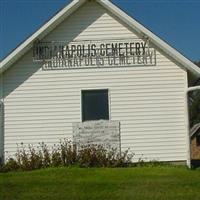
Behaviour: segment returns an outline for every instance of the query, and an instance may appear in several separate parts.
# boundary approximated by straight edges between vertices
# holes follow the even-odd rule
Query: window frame
[[[107,99],[108,97],[107,102],[108,100],[107,104],[108,102],[108,119],[101,119],[104,120],[110,120],[111,116],[110,118],[110,96],[109,89],[97,89],[93,88],[95,89],[85,89],[81,90],[81,120],[82,122],[93,121],[99,121],[97,120],[86,120],[84,119],[84,115],[83,102],[84,104],[83,96],[84,92],[95,92],[106,91],[107,93]]]

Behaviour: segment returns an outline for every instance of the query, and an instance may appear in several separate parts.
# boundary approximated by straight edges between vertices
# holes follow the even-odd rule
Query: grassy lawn
[[[3,200],[67,200],[118,200],[163,200],[167,199],[174,200],[200,200],[200,170],[191,171],[183,167],[138,167],[136,168],[102,169],[66,168],[57,168],[41,170],[29,172],[24,172],[0,174],[0,199]]]

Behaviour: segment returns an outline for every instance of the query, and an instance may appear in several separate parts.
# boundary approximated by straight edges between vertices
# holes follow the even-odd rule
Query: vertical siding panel
[[[2,99],[3,101],[2,97],[3,93],[2,88],[2,75],[0,78],[0,101],[1,99],[0,104],[0,165],[2,161],[3,162],[3,155],[4,153],[3,154],[4,150],[4,142],[3,127],[3,110]]]

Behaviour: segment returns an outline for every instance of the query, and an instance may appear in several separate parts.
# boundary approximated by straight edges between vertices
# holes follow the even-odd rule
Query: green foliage
[[[27,150],[22,143],[21,146],[18,146],[18,150],[15,157],[8,160],[0,169],[3,172],[20,170],[24,171],[28,171],[42,168],[64,166],[69,166],[92,167],[125,167],[130,166],[133,155],[128,152],[129,151],[121,152],[117,149],[109,148],[105,148],[100,145],[88,145],[82,146],[78,148],[71,142],[67,140],[63,140],[58,145],[54,145],[51,150],[42,142],[36,150],[33,146],[29,145]]]
[[[195,124],[200,123],[200,91],[198,90],[196,91],[189,92],[189,106],[190,122],[190,127],[194,126]],[[199,68],[200,66],[200,61],[196,61],[198,62],[194,62]],[[200,80],[197,80],[195,83],[195,85],[199,85],[199,82]]]
[[[162,167],[166,166],[164,167],[169,166],[176,166],[172,164],[173,163],[167,162],[160,162],[156,160],[152,160],[148,162],[143,161],[145,160],[139,159],[137,163],[135,165],[138,167]]]
[[[1,172],[16,171],[20,169],[19,163],[14,159],[13,158],[9,158],[6,164],[1,166],[0,168],[0,172]]]
[[[189,108],[190,118],[190,125],[191,127],[197,123],[200,123],[200,91],[192,91],[194,92],[190,92],[189,95],[189,99],[190,99],[189,104],[190,110]]]
[[[130,166],[133,155],[134,154],[128,154],[128,150],[124,152],[120,153],[118,149],[113,148],[107,149],[100,145],[89,145],[89,146],[81,148],[78,155],[78,165],[82,167],[123,167]]]

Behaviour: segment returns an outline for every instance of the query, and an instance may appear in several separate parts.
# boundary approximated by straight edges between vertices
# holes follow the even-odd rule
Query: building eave
[[[115,5],[108,0],[95,0],[126,24],[140,35],[150,40],[151,44],[161,51],[165,53],[169,57],[179,64],[181,66],[192,73],[195,77],[200,77],[200,68],[191,61],[184,56],[175,49],[146,28]],[[88,0],[73,0],[70,4],[65,7],[52,18],[37,31],[31,36],[27,39],[18,47],[10,54],[3,60],[0,63],[0,73],[4,72],[7,69],[22,56],[29,50],[30,50],[36,40],[40,40],[46,36],[49,33],[59,24],[75,11],[83,4]]]
[[[29,50],[31,49],[33,45],[36,40],[40,40],[42,39],[49,33],[58,25],[64,20],[81,6],[87,0],[75,0],[66,6],[59,12],[54,16],[46,23],[41,27],[34,33],[29,37],[4,59],[0,62],[0,73],[4,72],[6,70],[15,62]]]
[[[200,123],[198,123],[194,125],[190,130],[190,137],[193,137],[197,132],[199,135]]]
[[[200,68],[194,64],[194,63],[184,56],[179,52],[164,41],[134,19],[127,14],[115,5],[108,0],[97,0],[97,2],[98,2],[121,20],[131,28],[134,29],[137,33],[145,38],[148,38],[153,45],[158,49],[164,52],[167,56],[171,58],[176,62],[178,63],[187,70],[197,77],[200,77]]]

